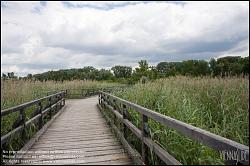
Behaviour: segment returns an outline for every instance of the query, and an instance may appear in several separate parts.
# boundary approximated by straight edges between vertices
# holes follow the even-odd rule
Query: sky
[[[93,66],[99,69],[104,68],[109,69],[113,66],[118,65],[124,65],[136,67],[139,61],[143,59],[148,61],[149,65],[155,65],[162,61],[181,61],[190,59],[205,60],[209,61],[212,58],[217,58],[225,56],[240,56],[244,57],[249,56],[249,2],[203,2],[181,1],[175,2],[161,1],[157,2],[143,1],[102,1],[96,2],[90,1],[38,2],[25,2],[1,1],[1,73],[13,72],[19,76],[25,76],[29,73],[33,74],[53,70],[75,68],[82,68],[85,66]]]

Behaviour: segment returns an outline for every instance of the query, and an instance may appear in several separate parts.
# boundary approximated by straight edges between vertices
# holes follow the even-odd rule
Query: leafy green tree
[[[99,72],[99,80],[108,80],[112,79],[113,75],[110,70],[101,69]]]
[[[7,79],[7,75],[4,73],[2,73],[2,77],[4,81],[5,80]]]
[[[242,67],[242,71],[241,72],[245,75],[249,75],[249,55],[248,57],[242,58],[241,61]]]
[[[8,77],[9,78],[14,78],[14,72],[9,72],[7,73]]]
[[[216,61],[213,57],[212,60],[211,58],[209,62],[210,72],[211,75],[216,75],[217,74],[216,67]]]
[[[27,79],[32,79],[32,74],[28,74],[27,77]]]
[[[185,75],[199,76],[208,74],[209,73],[209,69],[208,62],[207,62],[203,60],[186,60],[188,61],[183,61],[182,64],[182,74]]]
[[[149,77],[150,75],[149,68],[148,64],[146,60],[142,60],[138,62],[139,66],[138,68],[135,68],[135,70],[133,74],[134,80],[138,81],[139,80],[143,77]]]
[[[160,77],[174,76],[180,74],[182,71],[182,62],[161,62],[157,64],[156,68],[159,73]]]
[[[110,69],[113,71],[116,78],[127,78],[131,77],[132,71],[132,67],[126,66],[115,66]]]

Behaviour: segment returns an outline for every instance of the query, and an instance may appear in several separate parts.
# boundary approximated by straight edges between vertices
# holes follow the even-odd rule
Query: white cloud
[[[134,66],[140,59],[146,59],[153,64],[160,61],[168,60],[172,61],[176,60],[195,59],[208,59],[225,55],[240,55],[245,56],[249,54],[249,2],[182,2],[184,4],[160,2],[99,2],[78,2],[69,2],[75,7],[59,2],[49,2],[45,5],[42,5],[38,2],[5,2],[6,7],[2,7],[1,31],[2,51],[1,57],[2,63],[1,68],[2,72],[7,72],[15,69],[16,72],[36,72],[64,67],[81,67],[87,65],[91,65],[97,67],[110,67],[117,64]]]

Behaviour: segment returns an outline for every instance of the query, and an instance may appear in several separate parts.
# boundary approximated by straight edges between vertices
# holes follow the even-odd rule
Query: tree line
[[[131,66],[123,66],[119,65],[113,66],[110,70],[104,69],[99,70],[91,66],[87,66],[82,68],[74,69],[66,69],[55,71],[50,71],[39,74],[29,74],[25,77],[20,77],[19,79],[44,81],[51,80],[57,81],[72,80],[102,80],[132,84],[142,79],[153,79],[162,78],[166,77],[179,75],[192,76],[207,76],[209,75],[214,77],[217,76],[225,77],[226,76],[244,76],[249,75],[249,56],[244,58],[239,56],[235,57],[229,56],[216,59],[213,58],[208,62],[204,60],[188,60],[180,62],[161,62],[154,66],[150,66],[146,60],[142,60],[138,62],[139,66],[133,70]],[[2,79],[17,78],[13,72],[5,74],[2,74]]]

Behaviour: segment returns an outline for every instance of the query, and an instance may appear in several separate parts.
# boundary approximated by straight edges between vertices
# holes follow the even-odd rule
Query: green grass
[[[249,146],[249,120],[249,82],[248,78],[200,78],[178,77],[169,77],[171,78],[158,80],[144,84],[138,84],[126,91],[114,92],[115,95],[122,98],[138,104],[167,116],[177,119],[192,125],[233,140],[245,145]],[[193,141],[185,137],[173,130],[169,129],[154,121],[150,120],[149,124],[151,132],[151,136],[154,141],[158,143],[183,164],[223,164],[223,161],[219,158],[219,153],[195,141]],[[140,127],[140,115],[131,110],[130,111],[130,116],[133,123],[138,127]],[[150,161],[154,164],[160,164],[159,160]]]
[[[87,81],[79,80],[59,82],[53,81],[39,82],[41,81],[34,81],[12,80],[4,80],[6,81],[1,80],[1,110],[27,102],[47,95],[47,92],[52,91],[56,91],[68,89],[80,89],[89,88],[98,89],[108,87],[120,86],[122,84],[115,83],[111,83],[96,81]]]

